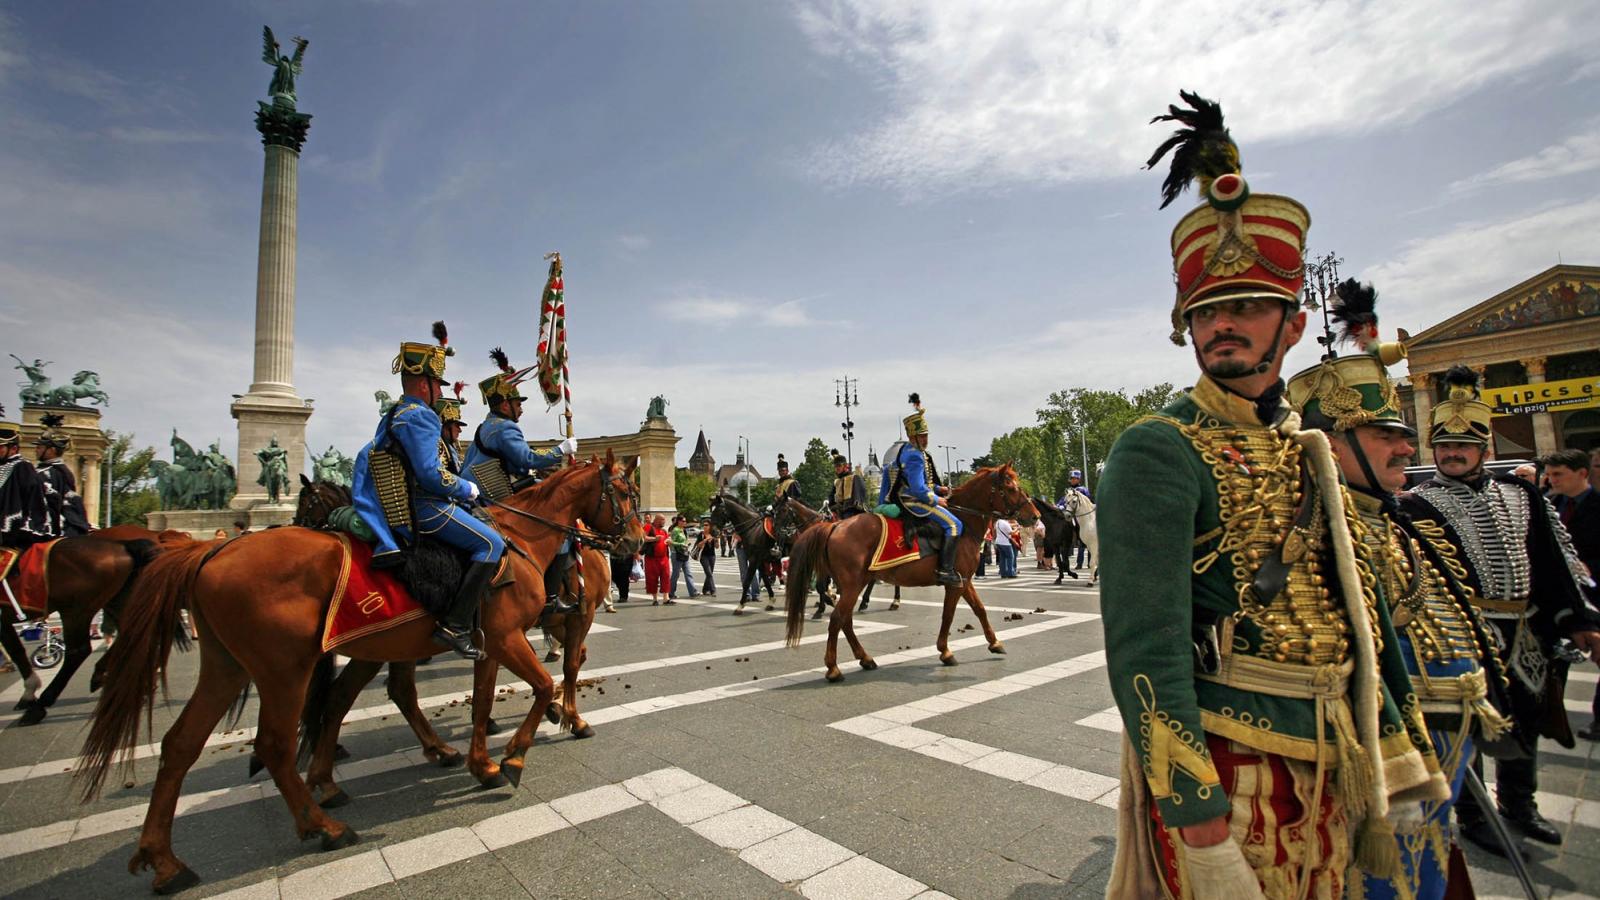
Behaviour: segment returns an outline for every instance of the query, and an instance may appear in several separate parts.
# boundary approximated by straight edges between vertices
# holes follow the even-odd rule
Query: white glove
[[[571,456],[576,454],[578,446],[576,438],[572,437],[568,437],[561,442],[556,448],[565,456]]]
[[[1426,819],[1423,803],[1418,802],[1400,803],[1391,806],[1386,818],[1391,826],[1398,832],[1413,832],[1419,829]]]
[[[1184,854],[1194,900],[1264,900],[1264,895],[1254,872],[1246,860],[1238,843],[1231,838],[1212,846],[1198,848],[1185,845]]]
[[[468,488],[470,493],[469,502],[474,502],[479,498],[480,492],[477,484],[471,481],[464,481],[463,482]]]

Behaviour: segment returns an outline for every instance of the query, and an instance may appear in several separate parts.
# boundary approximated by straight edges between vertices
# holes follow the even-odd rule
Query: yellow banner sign
[[[1543,412],[1562,411],[1600,406],[1600,377],[1592,377],[1483,389],[1483,400],[1493,407],[1495,416],[1504,416]]]

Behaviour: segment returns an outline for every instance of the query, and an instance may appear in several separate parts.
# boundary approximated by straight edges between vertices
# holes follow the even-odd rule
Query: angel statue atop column
[[[283,55],[270,27],[264,27],[264,40],[263,61],[274,68],[274,74],[269,86],[269,93],[275,105],[294,109],[296,105],[295,77],[301,74],[303,56],[309,41],[297,36],[293,39],[296,48],[292,56]]]

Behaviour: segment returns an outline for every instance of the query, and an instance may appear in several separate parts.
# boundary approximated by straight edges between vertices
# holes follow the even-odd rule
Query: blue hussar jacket
[[[374,439],[360,451],[355,464],[352,491],[355,510],[377,535],[374,555],[397,552],[397,542],[384,515],[370,468],[370,455],[373,450],[397,447],[404,456],[414,480],[413,503],[420,508],[430,505],[451,505],[470,501],[471,487],[448,469],[449,450],[442,439],[442,422],[431,407],[417,398],[407,395],[380,421]]]
[[[534,471],[540,471],[558,466],[564,460],[559,450],[532,451],[516,422],[497,413],[492,413],[478,428],[464,460],[462,477],[476,481],[471,467],[488,459],[496,459],[500,461],[508,476],[513,481]]]
[[[926,454],[907,441],[896,444],[896,452],[890,455],[889,462],[882,475],[879,503],[900,503],[902,499],[934,506],[938,500],[929,483]],[[898,496],[894,495],[898,482]]]

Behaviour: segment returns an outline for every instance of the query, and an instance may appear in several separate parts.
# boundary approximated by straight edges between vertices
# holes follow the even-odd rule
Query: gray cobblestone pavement
[[[896,612],[880,597],[859,617],[864,642],[882,666],[872,673],[848,665],[841,685],[822,681],[822,622],[807,621],[807,645],[785,650],[778,613],[734,616],[726,599],[660,608],[634,602],[596,620],[610,628],[592,636],[583,707],[597,734],[578,741],[543,724],[521,787],[482,791],[465,771],[430,768],[419,758],[413,737],[375,681],[356,704],[365,717],[347,724],[342,741],[353,755],[336,773],[355,801],[336,813],[363,836],[355,847],[327,854],[295,839],[289,815],[265,774],[246,779],[247,733],[216,736],[188,777],[174,835],[176,852],[205,880],[186,896],[285,897],[631,897],[994,898],[1101,897],[1112,856],[1120,727],[1105,680],[1097,593],[1082,582],[1056,587],[1025,558],[1020,579],[978,582],[1008,654],[988,654],[968,612],[956,616],[958,666],[942,667],[933,656],[938,592],[909,588]],[[83,673],[42,726],[14,726],[15,675],[0,676],[5,725],[0,744],[0,894],[35,898],[140,896],[150,886],[126,872],[156,766],[152,755],[138,761],[127,789],[119,776],[100,800],[79,805],[68,770],[81,744],[92,701]],[[1541,803],[1567,838],[1561,849],[1532,845],[1534,874],[1554,897],[1600,893],[1600,795],[1591,743],[1544,757]],[[419,670],[419,690],[444,738],[465,750],[470,663],[442,657]],[[1479,897],[1521,896],[1503,864],[1470,849]],[[173,659],[171,704],[156,711],[157,740],[186,698],[198,667],[195,654]],[[1569,687],[1574,723],[1583,725],[1596,683],[1591,665]],[[497,702],[496,718],[507,721],[529,708],[526,690]]]

